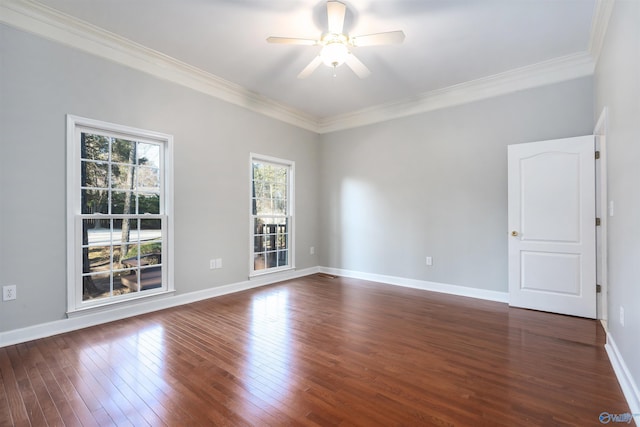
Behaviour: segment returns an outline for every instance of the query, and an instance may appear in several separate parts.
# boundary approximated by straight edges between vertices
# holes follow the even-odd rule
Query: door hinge
[[[599,217],[595,218],[595,224],[596,226],[600,226],[601,224],[601,218],[597,218]]]
[[[600,284],[596,284],[596,293],[601,293],[602,291],[601,285]]]
[[[600,151],[595,151],[595,158],[596,160],[600,159]]]

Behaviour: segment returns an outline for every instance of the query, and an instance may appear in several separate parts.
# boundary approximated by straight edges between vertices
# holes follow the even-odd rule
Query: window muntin
[[[173,289],[168,275],[170,257],[169,250],[170,213],[169,192],[169,160],[172,138],[166,135],[70,116],[68,120],[71,170],[69,181],[70,237],[69,289],[68,312],[161,292]]]
[[[292,190],[293,186],[293,162],[269,157],[253,155],[251,161],[251,274],[255,275],[292,268],[294,267],[292,246],[293,216]]]

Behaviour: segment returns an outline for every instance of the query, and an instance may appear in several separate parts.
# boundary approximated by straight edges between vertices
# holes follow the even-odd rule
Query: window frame
[[[67,316],[110,306],[174,292],[173,265],[173,136],[157,132],[67,114],[66,120],[67,124]],[[83,256],[82,227],[83,219],[161,219],[162,259],[161,287],[157,288],[137,291],[121,295],[113,295],[93,300],[83,301]],[[82,214],[81,136],[83,132],[139,142],[157,144],[161,147],[159,166],[160,181],[159,214]],[[110,159],[107,164],[112,164]]]
[[[295,161],[254,153],[250,153],[249,166],[249,278],[253,278],[284,271],[295,270]],[[287,215],[284,216],[288,219],[288,265],[255,270],[254,258],[256,253],[255,250],[255,239],[254,226],[257,215],[253,215],[253,165],[256,162],[287,167],[288,171],[287,194]]]

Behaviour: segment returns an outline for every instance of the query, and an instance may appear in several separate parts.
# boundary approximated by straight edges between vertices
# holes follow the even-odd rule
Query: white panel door
[[[580,137],[513,145],[508,146],[509,297],[509,304],[513,306],[591,318],[596,318],[595,173],[594,136]]]

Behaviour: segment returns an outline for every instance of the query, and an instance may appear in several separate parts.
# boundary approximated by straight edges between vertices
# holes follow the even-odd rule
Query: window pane
[[[138,214],[144,214],[146,213],[151,214],[160,214],[160,195],[156,193],[140,193],[138,196]]]
[[[108,214],[108,192],[105,190],[81,190],[81,214],[88,214],[99,213]]]
[[[122,220],[114,220],[114,224],[113,237],[114,244],[127,243],[134,243],[138,241],[138,219],[124,219]]]
[[[92,247],[82,249],[84,251],[88,251],[88,262],[83,263],[83,273],[94,273],[98,272],[109,271],[111,267],[110,263],[111,261],[111,246],[90,246]]]
[[[156,168],[160,168],[160,146],[157,144],[142,143],[140,142],[137,146],[137,165],[144,165]]]
[[[265,242],[264,238],[261,234],[260,236],[255,236],[254,239],[254,252],[261,252],[265,250]]]
[[[277,237],[277,249],[281,250],[289,248],[288,247],[288,235],[286,234],[278,234]]]
[[[138,268],[138,260],[137,256],[139,251],[139,247],[137,243],[132,244],[122,244],[114,247],[113,267],[115,269]]]
[[[264,232],[263,230],[264,226],[264,222],[262,218],[255,218],[254,221],[254,234],[263,234]]]
[[[268,268],[272,268],[277,267],[277,253],[275,252],[267,252],[266,255],[266,267]]]
[[[263,270],[266,268],[265,261],[265,255],[263,254],[255,254],[254,257],[254,270],[256,271]]]
[[[136,174],[136,166],[118,165],[111,165],[111,187],[117,189],[127,190],[131,190],[135,188],[136,180],[135,174]]]
[[[276,182],[271,185],[271,190],[270,197],[274,198],[278,198],[282,199],[286,198],[286,184],[283,182]]]
[[[140,246],[140,264],[145,266],[152,265],[158,265],[162,263],[162,241],[153,241],[152,242],[142,243]]]
[[[111,274],[108,272],[98,274],[83,276],[82,290],[83,294],[82,299],[84,301],[109,297],[111,296]]]
[[[133,164],[135,160],[135,142],[127,140],[121,139],[114,139],[112,145],[112,162],[131,164]]]
[[[139,276],[139,269],[132,269],[130,270],[126,270],[114,272],[114,295],[124,294],[132,292],[138,292],[139,288],[138,282]]]
[[[258,198],[256,198],[255,201],[256,212],[254,213],[257,215],[269,215],[273,214],[272,204],[270,199]]]
[[[111,214],[133,214],[135,211],[135,196],[133,192],[116,191],[112,191],[111,204]]]
[[[253,172],[253,214],[262,215],[271,215],[275,214],[282,215],[286,215],[288,210],[287,200],[288,196],[287,182],[288,168],[271,165],[261,165],[254,163]]]
[[[141,266],[159,266],[162,260],[161,249],[161,243],[150,243],[145,245],[141,245]]]
[[[161,223],[161,219],[141,219],[140,222],[141,235],[140,240],[145,240],[161,239],[162,234],[161,229],[162,225]]]
[[[278,266],[284,266],[288,265],[288,251],[279,251],[277,252],[278,262]]]
[[[103,136],[86,133],[81,133],[81,158],[85,159],[100,160],[108,161],[109,153],[109,138]]]
[[[110,219],[101,219],[85,219],[82,221],[83,233],[84,238],[82,245],[91,245],[93,246],[103,244],[110,244],[111,240],[110,223]]]
[[[160,188],[160,172],[158,168],[152,168],[142,166],[144,167],[138,167],[137,186],[137,191],[155,192],[159,192]]]
[[[276,176],[276,183],[283,186],[286,186],[288,174],[288,172],[287,168],[280,168]]]
[[[263,228],[264,236],[264,242],[265,250],[274,250],[276,246],[276,241],[277,233],[276,235],[277,227],[275,224],[269,223],[268,224],[264,224]],[[274,219],[270,218],[267,220],[271,221]]]
[[[273,208],[272,210],[273,214],[280,215],[286,215],[287,213],[287,206],[286,199],[280,198],[275,198],[277,199],[273,199],[272,204]]]
[[[107,163],[100,163],[83,161],[81,165],[81,187],[106,188],[108,187],[108,173],[109,169]]]
[[[151,266],[153,267],[141,268],[140,273],[140,290],[152,289],[160,287],[162,284],[162,266]]]
[[[260,180],[256,180],[255,183],[255,192],[254,197],[259,198],[263,198],[267,199],[270,198],[270,185]]]
[[[140,239],[141,243],[140,245],[141,261],[143,265],[156,265],[162,263],[162,242],[161,219],[140,219]]]

